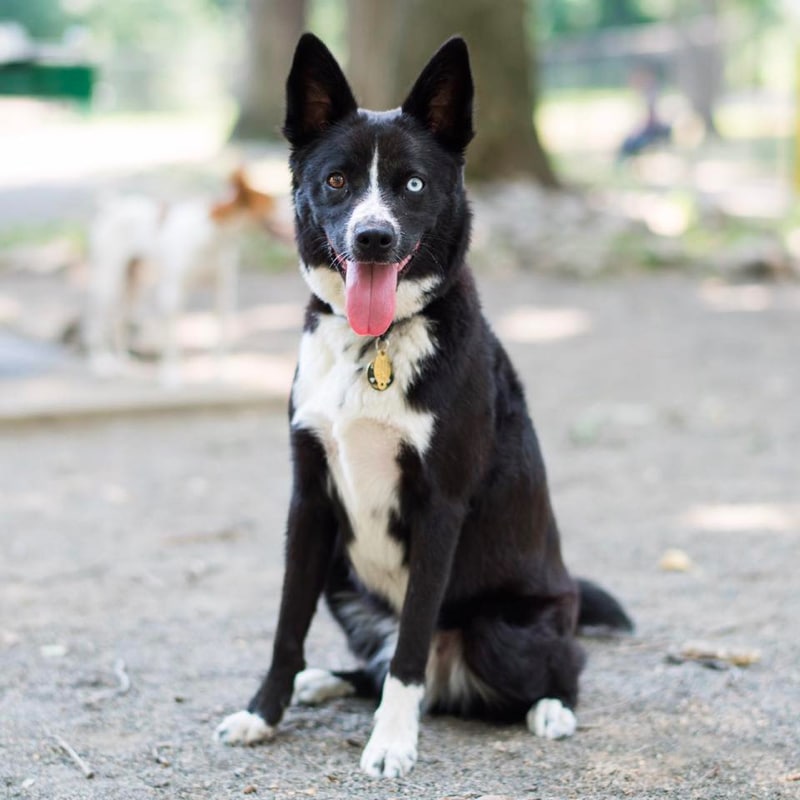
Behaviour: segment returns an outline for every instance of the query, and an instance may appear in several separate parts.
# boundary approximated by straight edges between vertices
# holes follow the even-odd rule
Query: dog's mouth
[[[400,276],[407,268],[419,246],[419,242],[410,253],[401,260],[393,263],[351,261],[337,252],[329,240],[335,266],[344,277],[345,285],[345,309],[349,324],[356,334],[364,336],[380,336],[386,332],[394,320],[396,307],[397,287]]]

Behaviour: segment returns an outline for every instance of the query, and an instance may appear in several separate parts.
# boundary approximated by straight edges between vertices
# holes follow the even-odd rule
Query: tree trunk
[[[285,79],[288,74],[294,49],[305,24],[307,5],[307,0],[248,0],[247,29],[247,64],[240,115],[233,131],[233,137],[237,139],[275,139],[280,137],[280,131],[283,121],[285,97]]]
[[[426,61],[444,40],[455,34],[462,34],[469,44],[476,87],[476,138],[470,146],[467,170],[472,178],[480,180],[530,177],[549,187],[557,186],[558,182],[540,142],[533,118],[536,96],[535,71],[528,31],[525,0],[505,0],[498,2],[483,0],[406,0],[398,25],[399,40],[404,46],[397,48],[396,90],[392,106],[401,101]],[[385,57],[381,48],[371,49],[373,60]]]
[[[402,40],[405,4],[394,0],[347,0],[349,63],[346,71],[357,101],[361,107],[373,109],[386,109],[397,106],[401,99],[397,94],[397,67]]]

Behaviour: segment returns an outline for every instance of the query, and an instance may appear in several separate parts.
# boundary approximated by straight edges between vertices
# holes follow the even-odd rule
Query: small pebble
[[[664,552],[659,562],[660,568],[665,571],[678,572],[686,572],[692,569],[693,565],[692,561],[688,554],[684,551],[676,548],[670,548]]]
[[[68,647],[62,644],[55,643],[53,644],[48,644],[40,646],[40,654],[46,658],[60,658],[66,655],[68,651]]]

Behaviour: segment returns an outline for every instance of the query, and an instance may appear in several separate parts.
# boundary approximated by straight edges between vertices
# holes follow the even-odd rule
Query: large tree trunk
[[[386,109],[398,105],[401,99],[397,95],[397,68],[402,42],[405,12],[405,4],[396,0],[347,0],[347,17],[349,61],[346,72],[359,105],[365,108]]]
[[[478,180],[531,177],[548,186],[557,186],[557,180],[539,140],[533,119],[536,94],[535,69],[526,16],[525,0],[493,2],[486,0],[407,0],[392,11],[394,30],[378,36],[365,29],[358,41],[351,40],[351,53],[358,53],[362,69],[371,75],[382,74],[381,87],[375,94],[379,106],[398,105],[427,60],[443,41],[455,34],[464,35],[470,47],[477,94],[476,137],[470,147],[467,170],[470,176]],[[365,0],[350,0],[351,8],[366,5]],[[390,97],[384,97],[393,75],[394,89]],[[381,25],[387,25],[390,14],[386,13]],[[351,25],[357,23],[351,15]]]
[[[248,46],[245,82],[240,114],[233,133],[235,139],[272,139],[280,137],[280,129],[283,122],[285,78],[288,74],[294,49],[305,24],[307,0],[248,0],[247,30]]]

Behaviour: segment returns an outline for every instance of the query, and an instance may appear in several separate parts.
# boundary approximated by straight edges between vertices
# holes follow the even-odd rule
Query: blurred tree
[[[32,38],[53,38],[60,37],[68,23],[68,17],[63,10],[59,0],[1,0],[0,5],[0,20],[12,20],[20,23],[27,31]]]
[[[477,135],[470,147],[469,174],[475,179],[530,177],[553,188],[558,182],[540,142],[533,119],[536,94],[536,70],[528,30],[525,0],[504,0],[501,4],[482,0],[444,0],[434,3],[423,0],[407,0],[403,3],[393,3],[388,0],[349,0],[350,40],[350,69],[359,102],[370,107],[387,108],[398,104],[427,60],[444,40],[457,33],[463,35],[470,45],[477,96]]]
[[[307,0],[248,0],[247,15],[247,49],[245,82],[240,114],[232,136],[239,139],[277,138],[283,121],[285,80],[297,41],[304,28],[307,10]]]
[[[529,4],[534,7],[543,32],[548,35],[573,34],[609,27],[618,27],[653,22],[656,18],[653,8],[659,6],[669,8],[672,0],[656,3],[645,0],[615,0],[611,2],[604,0],[528,0]],[[756,3],[765,0],[751,0]]]
[[[678,84],[689,100],[694,110],[701,119],[708,134],[717,135],[717,130],[714,118],[715,105],[722,89],[723,71],[722,31],[717,0],[676,0],[675,21],[682,43],[681,54],[676,63]]]
[[[406,10],[403,3],[399,3],[394,0],[347,0],[348,27],[348,49],[349,57],[347,73],[356,97],[360,105],[367,108],[387,108],[398,104],[397,72]]]

